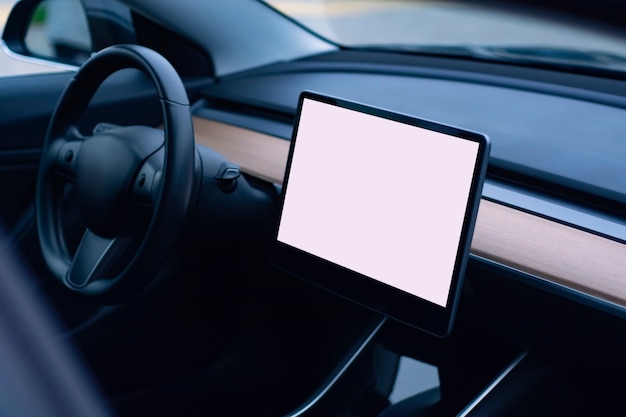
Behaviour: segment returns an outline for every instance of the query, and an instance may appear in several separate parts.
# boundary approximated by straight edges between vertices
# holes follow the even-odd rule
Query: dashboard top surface
[[[509,86],[503,85],[500,77],[492,84],[467,80],[451,79],[446,71],[438,78],[434,76],[413,76],[406,73],[346,72],[320,67],[314,70],[261,74],[237,77],[209,86],[204,92],[208,98],[225,99],[246,105],[273,110],[283,115],[294,114],[300,92],[306,90],[327,94],[483,133],[492,138],[491,166],[622,204],[626,204],[626,183],[621,179],[624,172],[623,163],[626,158],[626,101],[622,97],[605,94],[589,94],[581,89],[562,87],[559,92],[538,90],[537,83],[528,83],[528,89],[522,88],[524,83]]]

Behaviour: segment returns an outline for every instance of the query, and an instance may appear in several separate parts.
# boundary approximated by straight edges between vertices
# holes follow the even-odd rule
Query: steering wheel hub
[[[119,231],[124,216],[130,203],[130,191],[133,177],[139,166],[141,159],[127,144],[124,139],[117,136],[105,133],[88,139],[82,146],[76,162],[76,188],[78,201],[83,218],[90,230],[103,237],[114,237]]]

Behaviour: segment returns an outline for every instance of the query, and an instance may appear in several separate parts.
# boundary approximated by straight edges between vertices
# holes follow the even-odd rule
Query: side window
[[[79,65],[88,58],[92,50],[92,45],[86,16],[79,0],[44,0],[36,8],[30,20],[25,37],[25,47],[32,55],[66,62]]]
[[[94,52],[114,44],[137,43],[131,10],[127,6],[115,0],[0,0],[0,32],[2,32],[2,44],[0,50],[0,77],[6,76],[71,70],[80,65]]]
[[[0,77],[62,71],[68,68],[58,64],[79,65],[88,58],[92,50],[92,45],[86,16],[80,0],[42,0],[24,20],[25,34],[19,46],[20,50],[19,55],[26,55],[27,59],[9,51],[4,42],[0,57]],[[3,32],[10,12],[18,0],[0,0],[0,28]]]

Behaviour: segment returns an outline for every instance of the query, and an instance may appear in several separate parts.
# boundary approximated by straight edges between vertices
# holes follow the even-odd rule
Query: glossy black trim
[[[373,329],[364,334],[364,339],[355,345],[352,351],[348,352],[344,361],[338,365],[336,369],[331,374],[320,386],[317,391],[306,400],[299,408],[288,414],[286,417],[301,417],[305,415],[317,406],[325,397],[329,396],[330,392],[337,384],[340,379],[346,375],[367,348],[371,346],[374,342],[376,337],[385,323],[387,319],[384,316],[375,323]]]

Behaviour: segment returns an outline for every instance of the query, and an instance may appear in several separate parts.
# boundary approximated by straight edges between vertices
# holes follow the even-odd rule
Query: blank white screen
[[[444,307],[447,303],[468,198],[479,147],[479,143],[312,100],[306,98],[303,103],[277,240]]]

